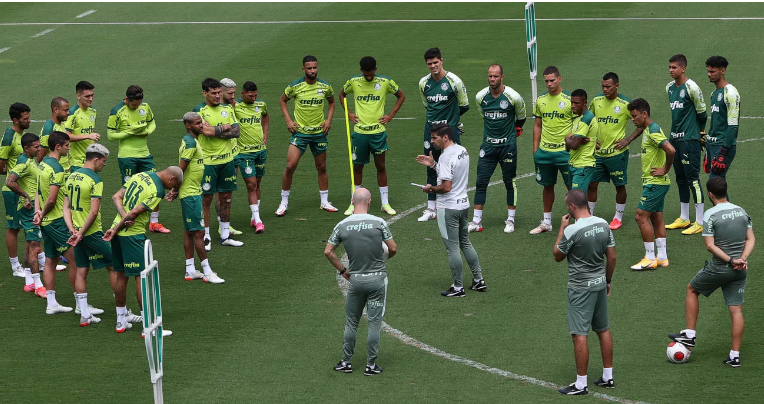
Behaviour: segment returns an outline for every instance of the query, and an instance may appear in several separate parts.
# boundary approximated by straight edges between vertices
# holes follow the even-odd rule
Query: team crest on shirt
[[[210,183],[205,183],[202,185],[202,189],[205,191],[209,191],[211,188],[211,187]]]
[[[382,87],[380,83],[375,83],[374,88],[375,90],[379,91],[381,88]]]
[[[322,95],[324,94],[324,90],[320,88],[318,89],[317,90],[317,95],[321,96]]]
[[[247,166],[245,169],[245,173],[247,174],[251,174],[252,172],[252,167]]]
[[[507,109],[509,105],[508,101],[506,100],[502,100],[500,103],[500,107],[503,109]]]
[[[90,115],[90,118],[92,122],[95,122],[95,115]]]
[[[441,84],[441,88],[443,91],[447,91],[449,86],[448,85],[447,83],[443,83]]]
[[[142,116],[145,116],[146,114],[146,110],[142,108],[139,110],[139,114]]]
[[[560,103],[558,105],[560,109],[564,109],[566,105],[567,104],[563,101],[560,101]]]
[[[721,101],[723,97],[723,94],[720,92],[717,97],[717,101]]]
[[[227,118],[228,116],[228,115],[227,111],[223,111],[222,110],[221,115],[223,118]]]
[[[428,141],[424,141],[424,147],[425,149],[429,149],[430,147],[430,142]]]
[[[479,152],[479,157],[482,158],[485,156],[485,152],[482,148]]]
[[[259,106],[255,106],[254,110],[256,114],[257,113],[260,113],[260,109]]]
[[[682,89],[679,94],[680,98],[684,98],[685,96],[685,89]]]
[[[619,106],[615,106],[614,108],[614,112],[617,114],[621,112],[621,107]]]

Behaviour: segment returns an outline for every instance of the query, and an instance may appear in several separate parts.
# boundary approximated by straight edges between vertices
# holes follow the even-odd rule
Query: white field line
[[[76,16],[76,18],[82,18],[91,14],[95,13],[98,10],[92,9]]]
[[[378,20],[314,20],[310,21],[302,20],[267,21],[163,21],[149,22],[145,21],[131,22],[59,22],[55,23],[45,22],[18,22],[0,23],[0,26],[61,25],[170,25],[231,24],[276,25],[315,24],[349,24],[372,23],[441,23],[464,22],[470,23],[481,22],[526,22],[522,19],[396,19]],[[540,18],[535,21],[553,22],[602,21],[676,21],[678,18],[664,17],[626,17],[622,18]],[[686,21],[753,21],[764,20],[764,17],[699,17],[695,18],[680,18]]]
[[[743,119],[764,119],[764,117],[760,116],[744,116],[739,118]]]
[[[54,28],[50,28],[52,29],[47,29],[36,34],[30,37],[33,38],[37,38],[47,34],[54,31],[56,29]]]
[[[5,48],[0,48],[0,53],[2,53],[12,48],[8,47],[3,47]]]

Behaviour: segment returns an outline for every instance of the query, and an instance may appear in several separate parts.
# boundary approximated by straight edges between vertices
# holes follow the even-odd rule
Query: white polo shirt
[[[453,144],[442,151],[437,166],[437,184],[441,185],[443,181],[452,181],[451,191],[443,194],[437,194],[437,208],[441,209],[464,210],[470,207],[467,191],[469,164],[469,154],[465,148],[457,144]]]

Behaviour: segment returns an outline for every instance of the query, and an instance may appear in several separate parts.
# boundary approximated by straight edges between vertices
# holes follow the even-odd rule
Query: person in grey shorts
[[[422,188],[423,192],[437,194],[436,205],[438,226],[447,251],[449,264],[452,273],[453,283],[449,289],[440,293],[446,297],[464,297],[465,293],[462,280],[463,265],[460,249],[472,271],[473,281],[470,289],[482,292],[486,291],[486,284],[483,278],[478,256],[469,239],[468,218],[470,204],[467,194],[467,190],[469,166],[469,155],[466,149],[453,141],[453,129],[446,124],[434,124],[430,129],[432,146],[441,151],[438,163],[434,159],[432,153],[428,155],[418,155],[416,159],[420,163],[437,171],[437,186],[428,184]]]
[[[333,369],[346,374],[352,372],[351,362],[355,345],[358,323],[366,306],[368,319],[367,362],[364,375],[371,376],[381,373],[383,369],[376,364],[382,323],[386,306],[387,280],[385,259],[393,257],[398,250],[386,222],[381,218],[368,214],[371,198],[370,192],[364,188],[358,188],[353,197],[354,213],[336,225],[325,249],[325,256],[344,278],[350,282],[346,299],[346,320],[343,347],[343,358]],[[350,269],[345,268],[335,253],[336,247],[343,242],[348,257]],[[389,256],[385,257],[385,248]]]
[[[588,394],[587,368],[589,355],[588,336],[590,326],[598,335],[603,363],[603,377],[594,381],[599,387],[614,388],[613,371],[613,340],[609,329],[608,308],[608,299],[611,289],[611,281],[616,263],[616,254],[613,234],[606,221],[589,213],[587,195],[582,189],[573,189],[567,195],[565,200],[569,214],[562,217],[559,233],[553,251],[555,261],[559,262],[568,258],[568,277],[567,292],[568,296],[567,315],[569,331],[573,338],[577,376],[576,382],[559,389],[559,393],[567,395],[583,395]],[[569,224],[572,217],[576,220],[574,224]]]
[[[727,181],[722,177],[711,177],[707,183],[708,196],[714,207],[705,212],[703,219],[703,235],[706,248],[712,255],[712,259],[706,262],[687,286],[685,301],[685,315],[687,328],[675,334],[669,334],[669,338],[690,347],[694,347],[696,340],[696,326],[699,310],[699,294],[709,297],[718,287],[722,289],[724,300],[730,312],[732,327],[732,346],[728,356],[723,360],[724,364],[734,367],[740,367],[740,351],[744,326],[744,320],[742,312],[748,269],[747,259],[753,251],[755,241],[751,219],[743,208],[727,202]]]

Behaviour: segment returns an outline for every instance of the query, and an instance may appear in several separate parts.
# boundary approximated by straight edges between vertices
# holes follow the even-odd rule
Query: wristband
[[[731,256],[729,256],[729,259],[727,263],[730,265],[734,265],[732,264],[733,258],[732,256]]]
[[[341,271],[339,271],[339,275],[342,275],[347,272],[347,269],[343,267],[343,270]]]

